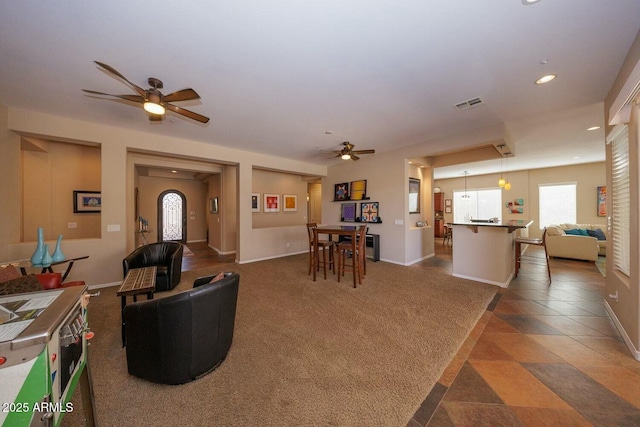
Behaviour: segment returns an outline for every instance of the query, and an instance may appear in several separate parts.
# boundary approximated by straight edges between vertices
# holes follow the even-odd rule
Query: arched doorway
[[[187,232],[187,205],[186,198],[183,193],[177,190],[166,190],[158,196],[157,213],[158,223],[157,228],[158,232],[157,241],[177,241],[186,244]]]

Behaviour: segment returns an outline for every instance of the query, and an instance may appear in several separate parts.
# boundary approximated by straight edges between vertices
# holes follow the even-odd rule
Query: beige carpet
[[[92,299],[89,307],[90,325],[96,334],[90,345],[89,352],[98,422],[101,426],[131,425],[295,426],[405,426],[431,389],[495,294],[497,288],[416,268],[369,262],[364,284],[354,290],[349,279],[338,284],[334,277],[314,282],[307,276],[307,258],[306,254],[281,259],[228,267],[240,272],[241,276],[234,342],[227,358],[217,370],[194,382],[177,386],[156,385],[128,375],[124,350],[121,346],[119,298],[115,297],[115,288],[103,289],[100,297]],[[177,291],[190,287],[194,278],[220,269],[213,268],[184,273]],[[79,413],[67,414],[64,425],[76,425]]]

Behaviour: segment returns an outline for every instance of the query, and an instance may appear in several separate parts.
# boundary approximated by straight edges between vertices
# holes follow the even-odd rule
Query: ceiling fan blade
[[[93,61],[97,64],[102,67],[102,68],[119,77],[125,81],[133,87],[138,94],[144,98],[145,96],[145,90],[143,89],[131,82],[123,75],[112,67],[106,64],[102,63],[98,61]]]
[[[164,101],[167,102],[185,101],[189,100],[200,99],[200,96],[193,89],[189,88],[174,92],[170,94],[163,96]]]
[[[352,151],[352,153],[361,154],[373,154],[375,153],[375,149],[368,149],[364,150],[356,150]]]
[[[351,155],[351,159],[354,160],[354,161],[359,159],[359,157],[352,152]]]
[[[95,91],[91,90],[81,89],[85,92],[90,94],[99,95],[109,96],[118,98],[128,100],[133,102],[142,103],[145,101],[143,97],[136,95],[116,95]]]
[[[169,110],[184,116],[203,123],[207,123],[210,119],[209,118],[183,108],[168,103],[164,103],[164,107]]]

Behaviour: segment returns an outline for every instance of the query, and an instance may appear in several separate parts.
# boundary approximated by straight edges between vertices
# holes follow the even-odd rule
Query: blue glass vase
[[[50,253],[49,252],[49,248],[47,244],[45,244],[44,247],[44,254],[41,262],[41,266],[43,267],[47,267],[51,266],[52,261],[52,257]]]
[[[44,239],[43,228],[37,228],[37,246],[35,251],[30,259],[31,263],[34,265],[42,265],[42,260],[44,256]]]
[[[59,235],[57,241],[54,252],[52,255],[52,260],[53,262],[57,262],[64,261],[65,257],[65,256],[61,249],[61,243],[63,236],[64,235]]]

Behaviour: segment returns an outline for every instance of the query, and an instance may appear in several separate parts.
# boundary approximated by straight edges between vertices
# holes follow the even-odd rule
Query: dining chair
[[[445,225],[444,228],[443,247],[444,246],[448,243],[451,247],[452,245],[452,226],[450,225]]]
[[[515,242],[515,277],[517,277],[523,261],[539,265],[546,265],[547,273],[550,285],[552,280],[548,255],[546,245],[546,239],[547,231],[545,226],[541,238],[521,237],[516,237]],[[544,250],[544,258],[536,255],[527,255],[522,253],[522,245],[542,246]]]
[[[324,278],[326,281],[327,275],[327,266],[328,264],[330,269],[335,275],[335,271],[334,242],[327,239],[318,239],[317,245],[318,251],[322,248],[322,259],[314,253],[314,231],[317,227],[317,223],[307,223],[307,227],[309,239],[309,264],[308,275],[310,275],[312,270],[311,269],[315,267],[317,272],[322,264],[324,272]],[[327,262],[327,250],[329,253],[329,259]]]
[[[347,264],[347,253],[353,250],[352,242],[348,241],[340,242],[337,247],[338,283],[340,280],[340,276],[344,276],[345,271],[355,271],[354,280],[354,288],[357,287],[356,282],[356,275],[357,277],[357,283],[362,285],[362,281],[366,272],[366,255],[365,251],[366,245],[366,238],[367,226],[361,225],[356,235],[355,252],[351,254],[351,264]]]

